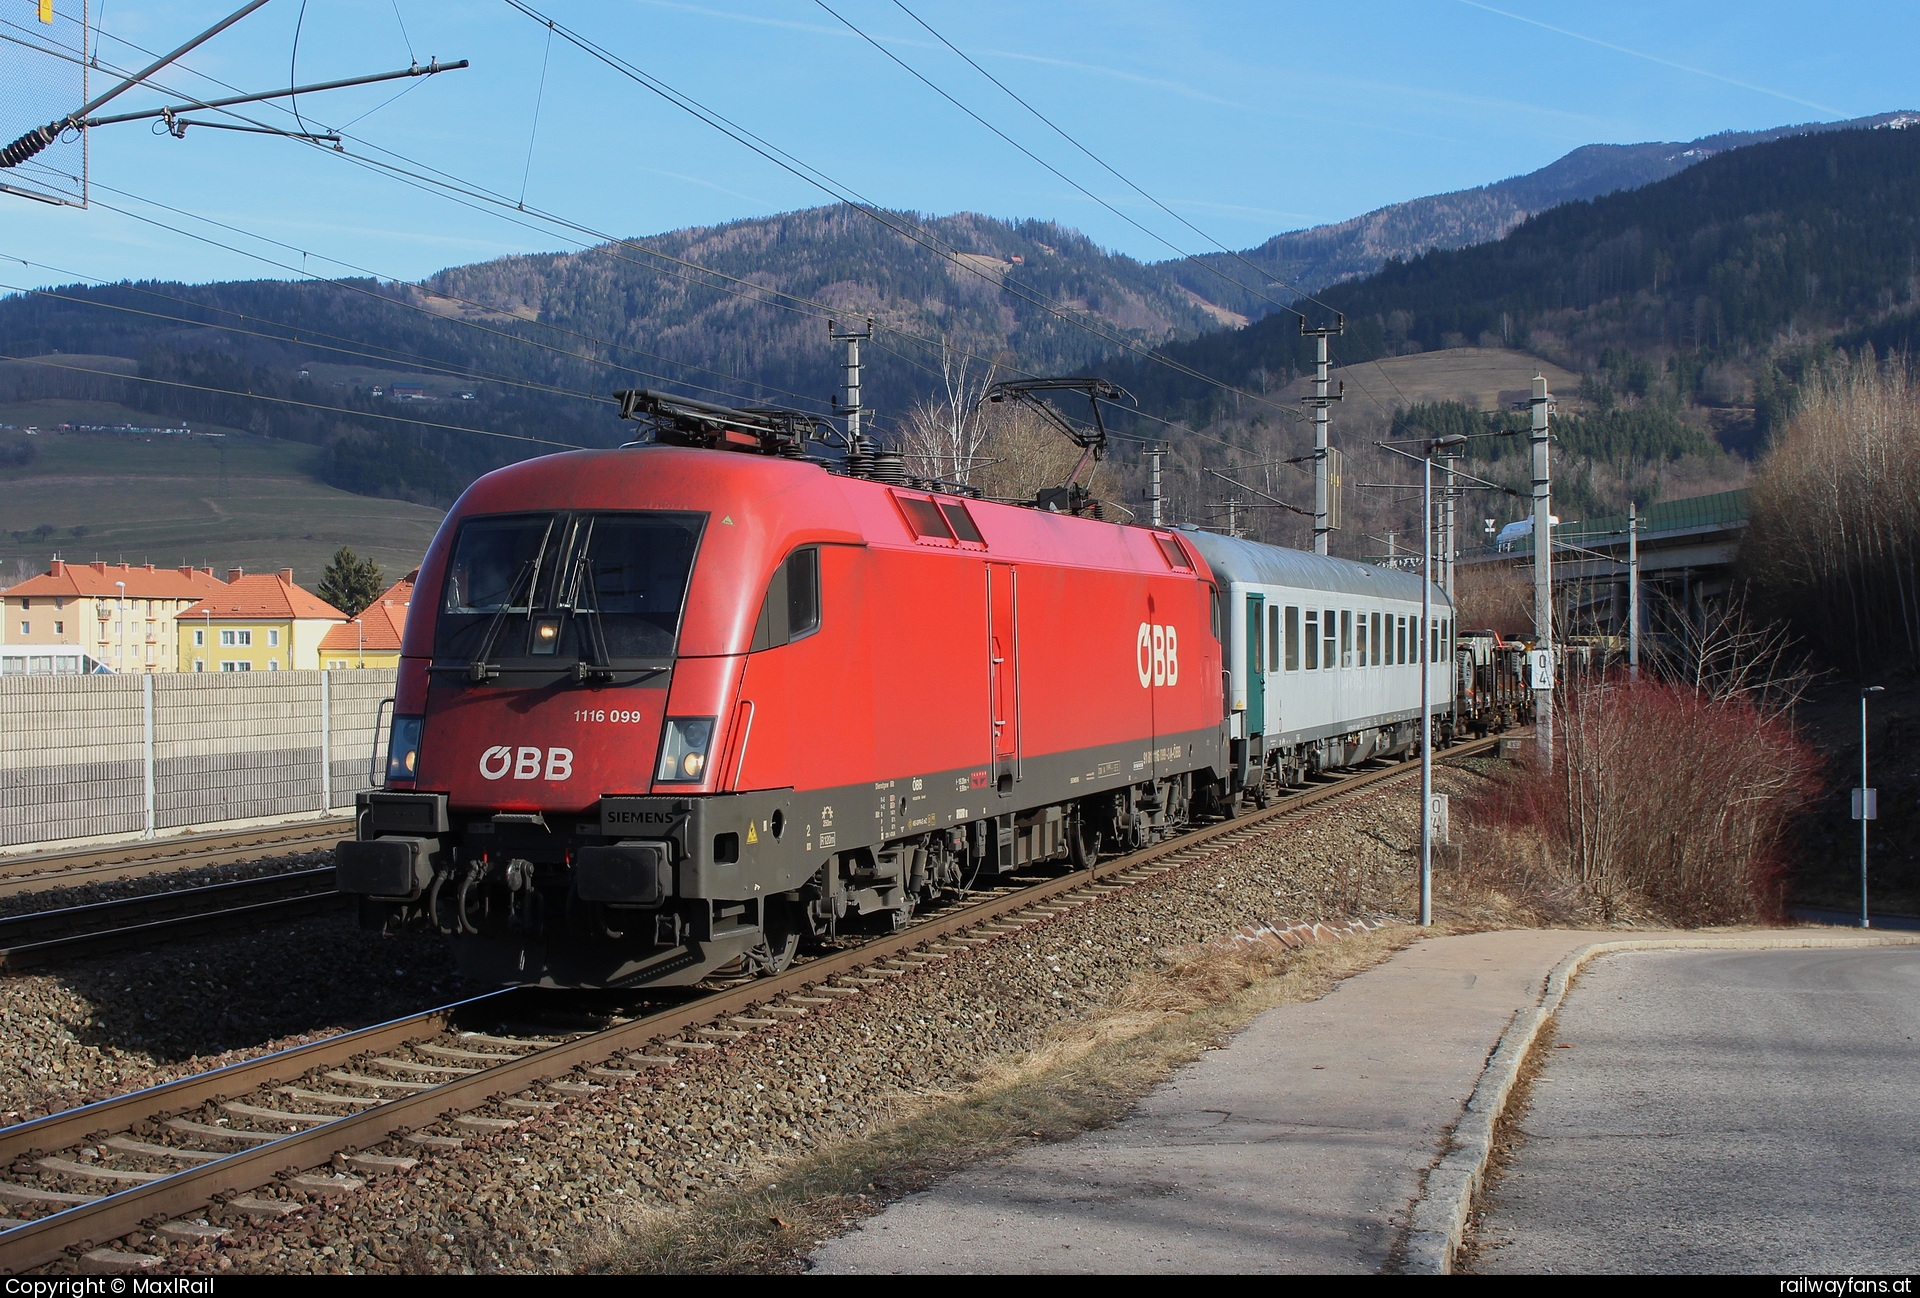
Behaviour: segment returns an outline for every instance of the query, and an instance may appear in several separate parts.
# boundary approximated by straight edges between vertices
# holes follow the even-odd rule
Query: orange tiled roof
[[[98,561],[85,564],[69,563],[55,559],[46,574],[37,575],[0,592],[7,597],[119,597],[122,591],[116,583],[125,582],[124,597],[144,599],[203,599],[223,591],[227,586],[207,568],[157,568],[153,565],[108,564]]]
[[[360,614],[357,620],[350,620],[330,629],[319,645],[321,655],[367,651],[396,652],[400,649],[406,616],[414,585],[410,575],[394,583]]]
[[[326,619],[344,622],[346,614],[293,583],[290,568],[273,575],[232,573],[224,590],[214,596],[200,601],[179,615],[182,620],[205,618],[213,621],[234,620]]]

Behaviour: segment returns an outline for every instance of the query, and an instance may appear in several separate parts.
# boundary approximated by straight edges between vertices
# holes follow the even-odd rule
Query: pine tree
[[[333,556],[320,581],[317,592],[321,598],[351,617],[356,616],[373,602],[382,589],[382,575],[378,564],[370,559],[362,561],[350,548],[342,546]]]

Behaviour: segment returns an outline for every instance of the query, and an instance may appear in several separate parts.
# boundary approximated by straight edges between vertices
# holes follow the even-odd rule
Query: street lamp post
[[[1875,685],[1861,688],[1861,776],[1855,812],[1860,824],[1860,866],[1861,912],[1860,926],[1864,929],[1870,928],[1868,884],[1868,823],[1877,809],[1874,805],[1874,791],[1868,784],[1868,747],[1867,738],[1868,694],[1884,692],[1884,687]]]
[[[1423,448],[1423,524],[1422,613],[1419,650],[1421,725],[1420,889],[1419,922],[1422,927],[1432,926],[1432,849],[1433,811],[1432,777],[1431,650],[1434,640],[1432,621],[1433,512],[1432,507],[1433,461],[1437,452],[1454,453],[1466,443],[1464,434],[1428,439]]]

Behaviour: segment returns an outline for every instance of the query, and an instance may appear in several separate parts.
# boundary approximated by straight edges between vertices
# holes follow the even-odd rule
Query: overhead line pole
[[[1551,541],[1549,429],[1550,398],[1546,378],[1537,374],[1532,383],[1530,440],[1532,455],[1533,517],[1533,553],[1535,650],[1548,653],[1549,672],[1543,689],[1535,680],[1536,747],[1542,760],[1551,761],[1553,753],[1553,642],[1551,592]]]
[[[1344,317],[1340,314],[1333,325],[1309,328],[1302,318],[1301,334],[1315,339],[1316,363],[1313,395],[1305,400],[1313,411],[1314,518],[1313,535],[1313,553],[1328,555],[1331,527],[1330,513],[1329,410],[1331,403],[1342,398],[1344,392],[1331,392],[1328,338],[1344,332]]]
[[[862,400],[862,366],[860,344],[872,337],[873,320],[868,317],[864,328],[841,331],[834,320],[829,322],[830,336],[833,340],[845,343],[844,378],[843,382],[844,398],[839,404],[840,412],[845,416],[847,437],[850,446],[856,445],[861,436],[865,411]]]
[[[1637,682],[1639,675],[1640,641],[1640,616],[1639,565],[1637,539],[1638,524],[1636,503],[1630,500],[1628,522],[1628,643],[1630,680]]]
[[[1148,521],[1151,526],[1163,526],[1162,461],[1169,449],[1163,442],[1149,446],[1143,453],[1149,460],[1149,477],[1146,499],[1148,507]]]
[[[50,145],[67,126],[77,124],[91,113],[241,20],[265,5],[269,0],[252,0],[240,9],[104,93],[94,98],[63,118],[32,130],[0,149],[0,167],[12,167],[33,157]]]

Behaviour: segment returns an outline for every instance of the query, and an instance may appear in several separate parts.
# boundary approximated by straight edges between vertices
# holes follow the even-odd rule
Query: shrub
[[[1776,921],[1780,917],[1788,840],[1796,817],[1818,790],[1816,753],[1795,735],[1784,714],[1766,710],[1750,696],[1719,697],[1685,685],[1611,678],[1572,688],[1558,700],[1554,761],[1532,763],[1474,797],[1463,810],[1468,821],[1491,831],[1474,853],[1478,867],[1539,896],[1558,895],[1598,921],[1643,920],[1683,926]]]
[[[1771,615],[1783,617],[1829,662],[1865,670],[1888,662],[1920,663],[1920,388],[1902,359],[1879,365],[1864,360],[1829,371],[1808,391],[1763,463],[1753,485],[1750,525],[1739,562]]]

